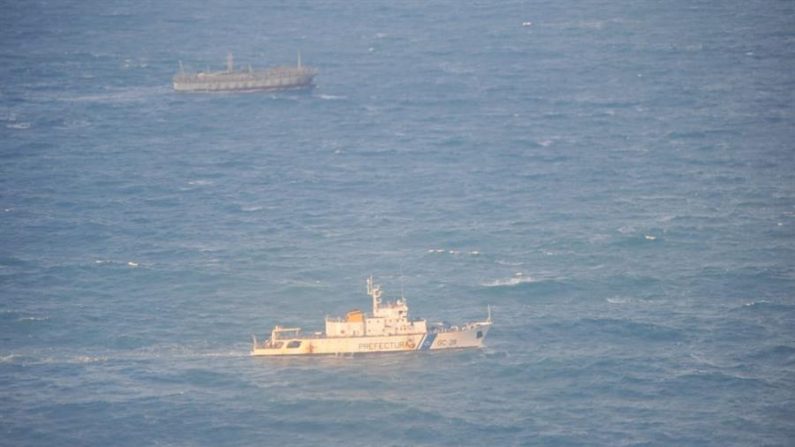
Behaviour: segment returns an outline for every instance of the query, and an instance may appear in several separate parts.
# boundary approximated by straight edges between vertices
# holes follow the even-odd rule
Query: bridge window
[[[295,348],[299,348],[301,345],[301,341],[297,340],[292,340],[294,341],[290,341],[287,345],[287,348],[291,348],[289,349]]]
[[[483,333],[482,331],[478,331],[476,335],[477,338],[479,339],[483,337]]]

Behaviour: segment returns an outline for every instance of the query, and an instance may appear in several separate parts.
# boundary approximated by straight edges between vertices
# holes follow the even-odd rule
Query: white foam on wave
[[[91,126],[91,122],[86,120],[66,120],[60,125],[56,128],[63,129],[81,129],[86,128]]]
[[[46,321],[50,319],[50,318],[46,316],[42,317],[32,316],[28,316],[30,317],[22,317],[17,320],[17,321],[21,322],[26,321]]]
[[[132,260],[126,261],[118,261],[102,259],[98,259],[93,262],[97,265],[125,266],[135,268],[141,265],[139,262]]]
[[[0,356],[0,364],[5,363],[13,363],[18,356],[15,354],[11,354],[7,355],[4,355]]]
[[[13,112],[3,111],[4,112],[0,112],[0,121],[16,121],[17,119],[17,114]]]
[[[166,92],[170,91],[168,87],[159,86],[157,87],[144,87],[136,88],[114,89],[109,90],[92,94],[73,96],[67,96],[61,95],[52,99],[68,102],[90,102],[113,103],[124,103],[148,101],[153,98],[161,96]]]
[[[98,356],[82,354],[78,354],[76,355],[68,355],[63,357],[57,356],[47,356],[38,358],[34,357],[28,359],[26,363],[35,364],[84,364],[104,362],[108,360],[108,357],[104,356]]]
[[[346,96],[332,95],[325,94],[322,94],[318,95],[318,98],[325,100],[343,100],[348,98]]]
[[[208,358],[234,358],[247,357],[249,354],[249,352],[233,351],[221,351],[217,352],[201,352],[196,354],[197,357]]]
[[[130,351],[114,354],[113,358],[141,360],[166,358],[173,359],[221,358],[239,358],[246,357],[250,354],[248,350],[211,350],[204,347],[198,347],[166,345],[156,345]]]
[[[550,139],[544,139],[537,142],[537,143],[543,147],[547,147],[554,143],[554,140]]]
[[[537,282],[537,280],[530,276],[525,276],[522,272],[517,272],[514,276],[510,278],[498,279],[493,281],[485,282],[481,283],[482,286],[489,287],[512,287],[524,284]]]
[[[176,360],[185,360],[205,358],[220,359],[244,358],[249,356],[248,350],[236,350],[230,349],[214,350],[201,347],[161,345],[126,351],[79,352],[53,353],[49,351],[45,352],[15,353],[0,355],[0,363],[17,363],[34,365],[39,364],[90,364],[121,360],[126,361],[132,361],[159,359],[166,358]]]
[[[78,355],[72,358],[70,363],[77,363],[81,364],[90,363],[95,363],[107,361],[107,357],[101,356]]]
[[[744,304],[743,306],[746,307],[751,307],[759,305],[769,304],[770,302],[766,300],[761,300],[757,301],[752,301]]]
[[[428,249],[427,252],[431,254],[444,254],[446,253],[452,255],[457,255],[466,254],[470,256],[480,256],[481,252],[477,250],[464,251],[460,250],[452,249]]]
[[[457,75],[474,73],[475,70],[468,66],[463,64],[457,63],[443,62],[439,64],[439,67],[443,72]]]
[[[25,122],[21,122],[17,123],[7,124],[6,127],[12,129],[18,129],[22,130],[31,128],[31,123]]]
[[[104,356],[85,355],[85,354],[58,356],[47,355],[43,356],[29,355],[10,354],[8,355],[0,356],[0,363],[14,363],[26,365],[57,364],[84,364],[104,362],[108,360],[108,357]]]

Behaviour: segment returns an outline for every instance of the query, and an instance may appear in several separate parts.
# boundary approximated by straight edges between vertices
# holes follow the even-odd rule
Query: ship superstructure
[[[367,292],[372,299],[372,313],[368,314],[358,309],[350,310],[344,318],[325,317],[325,331],[306,335],[300,328],[288,328],[277,325],[271,332],[271,337],[261,343],[253,336],[252,355],[263,356],[329,354],[345,354],[379,352],[399,352],[421,350],[453,349],[482,347],[486,335],[492,324],[490,309],[486,320],[467,323],[461,326],[437,325],[429,326],[425,319],[409,319],[407,302],[404,297],[391,301],[382,301],[382,289],[370,277],[367,281]]]
[[[173,77],[173,87],[175,91],[189,92],[234,91],[281,90],[311,87],[314,78],[318,73],[317,69],[302,65],[299,52],[296,66],[282,66],[265,69],[253,69],[249,66],[242,70],[235,70],[233,57],[230,52],[227,56],[227,67],[226,71],[187,73],[180,62],[180,72]]]

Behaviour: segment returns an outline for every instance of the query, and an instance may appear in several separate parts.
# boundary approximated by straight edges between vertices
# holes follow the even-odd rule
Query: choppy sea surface
[[[227,2],[35,1],[6,4],[0,17],[0,446],[491,445],[599,445],[792,446],[795,439],[795,3],[788,1],[612,1],[386,2],[232,0]],[[414,317],[460,322],[481,319],[491,304],[495,323],[482,351],[267,360],[248,356],[251,333],[264,337],[277,322],[319,331],[323,317],[369,306],[363,280],[372,272],[390,297],[406,294]],[[261,67],[293,62],[300,49],[304,62],[321,70],[311,92],[177,95],[169,84],[180,60],[189,69],[222,68],[228,50],[240,64]]]

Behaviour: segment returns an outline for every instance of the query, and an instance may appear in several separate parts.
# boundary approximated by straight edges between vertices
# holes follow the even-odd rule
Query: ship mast
[[[227,72],[232,73],[234,68],[233,57],[233,55],[231,51],[227,53]]]
[[[374,285],[372,275],[367,278],[367,293],[372,297],[373,301],[373,316],[376,316],[378,312],[380,302],[382,301],[380,299],[382,292],[379,285]]]

